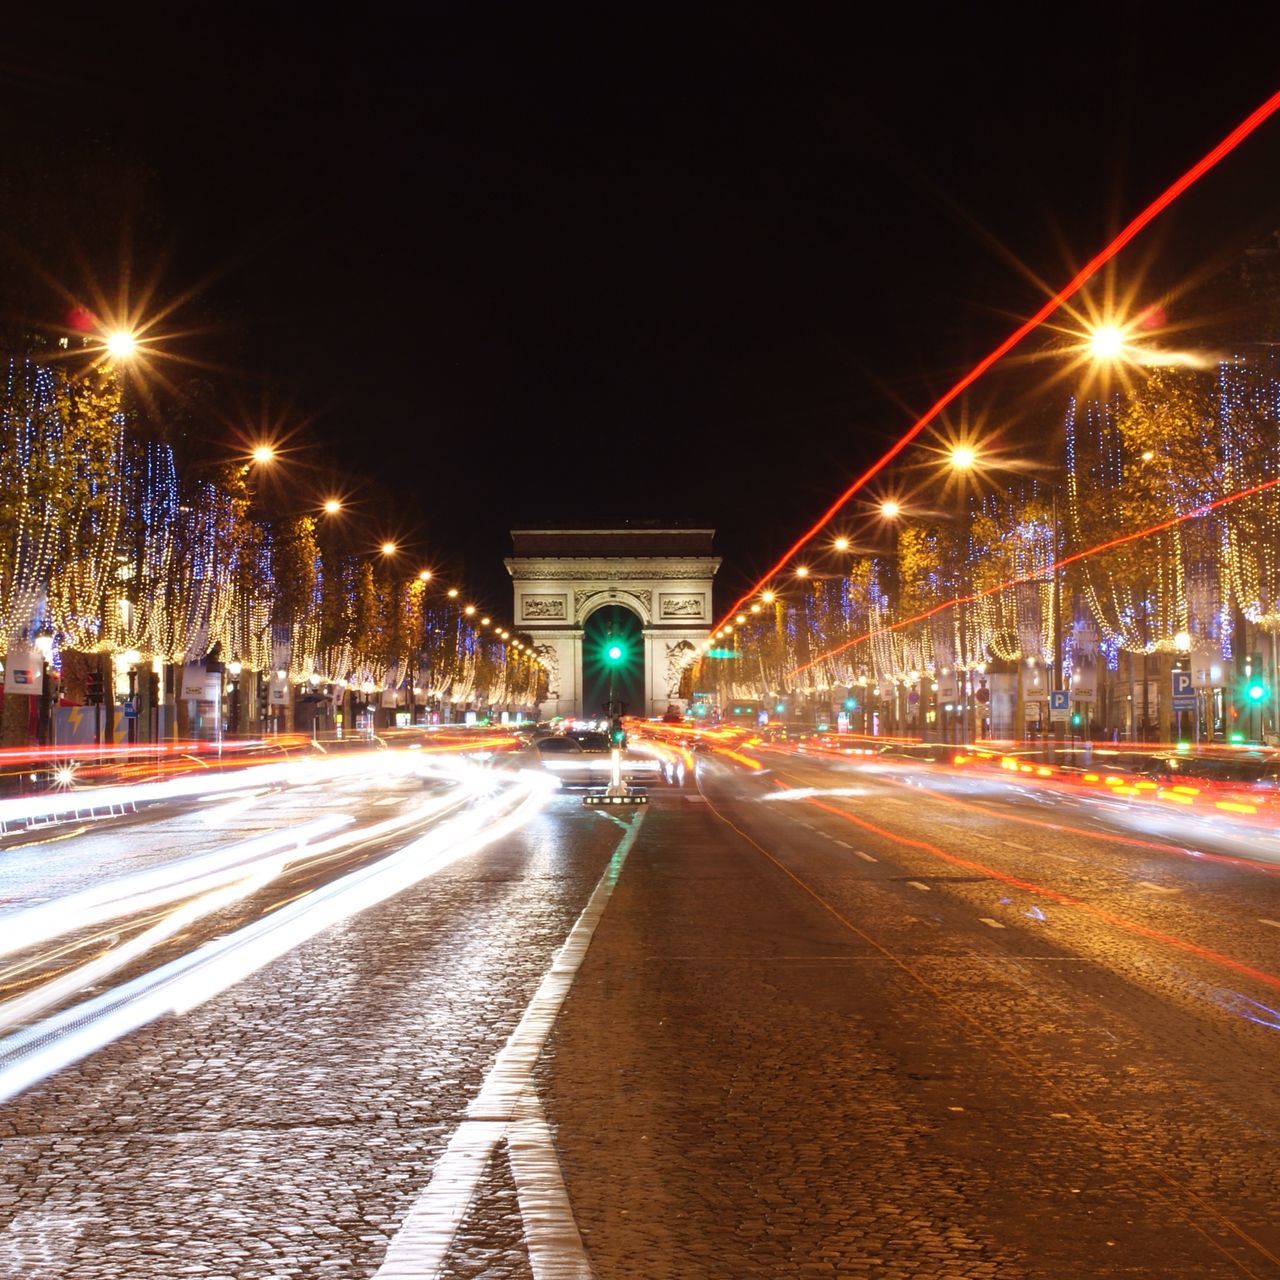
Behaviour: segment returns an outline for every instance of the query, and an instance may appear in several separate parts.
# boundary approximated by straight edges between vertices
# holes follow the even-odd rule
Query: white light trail
[[[0,1041],[0,1102],[5,1100],[120,1037],[165,1014],[190,1010],[332,925],[363,912],[515,830],[537,813],[555,786],[547,777],[522,775],[512,780],[502,794],[485,800],[391,854],[324,885],[268,915],[129,982],[21,1030]],[[368,828],[352,833],[363,840]]]

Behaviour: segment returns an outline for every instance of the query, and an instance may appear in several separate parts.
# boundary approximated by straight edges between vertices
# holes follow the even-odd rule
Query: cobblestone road
[[[370,1277],[393,1261],[441,1192],[462,1186],[443,1234],[441,1276],[706,1280],[754,1276],[872,1276],[890,1279],[1280,1276],[1280,1092],[1278,1086],[1280,883],[1266,868],[1190,859],[1175,849],[1118,840],[1102,815],[1053,815],[1023,798],[946,793],[927,775],[878,775],[790,757],[761,774],[703,761],[699,785],[657,794],[606,897],[626,836],[617,820],[560,798],[526,829],[304,946],[203,1007],[140,1031],[0,1108],[0,1275],[53,1277]],[[555,1143],[513,1167],[507,1122],[541,1103]],[[520,1106],[496,1121],[487,1103],[507,1056],[543,1044],[530,1094],[513,1068],[504,1076]],[[556,966],[568,998],[546,1005],[551,957],[582,929],[595,902],[589,948],[567,948]],[[467,1132],[484,1139],[474,1169],[457,1150]],[[784,786],[820,792],[778,799]]]

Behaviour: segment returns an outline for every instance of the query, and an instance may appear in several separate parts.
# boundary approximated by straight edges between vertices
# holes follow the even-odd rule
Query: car
[[[578,731],[543,738],[504,758],[503,765],[513,765],[518,768],[541,769],[554,774],[567,787],[608,785],[612,769],[612,752],[607,735],[594,731]],[[628,780],[641,781],[656,780],[662,776],[661,762],[649,756],[623,751],[621,765],[622,773]]]

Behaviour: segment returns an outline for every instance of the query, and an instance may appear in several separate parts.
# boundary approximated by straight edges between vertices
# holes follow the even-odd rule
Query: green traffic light
[[[616,643],[611,643],[606,650],[606,657],[611,663],[616,663],[622,660],[624,652],[622,646]]]
[[[1265,686],[1258,682],[1252,682],[1247,688],[1248,697],[1253,701],[1258,701],[1264,698],[1266,693]]]

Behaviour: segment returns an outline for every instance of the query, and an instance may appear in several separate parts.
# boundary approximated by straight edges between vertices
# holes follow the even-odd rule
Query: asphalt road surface
[[[648,809],[600,811],[559,795],[516,831],[310,938],[219,994],[133,1031],[11,1098],[0,1111],[0,1275],[29,1278],[503,1277],[708,1278],[819,1276],[1011,1278],[1280,1276],[1280,884],[1269,840],[1219,827],[1159,829],[1116,807],[934,770],[755,752],[756,762],[700,756],[696,779],[656,791]]]

